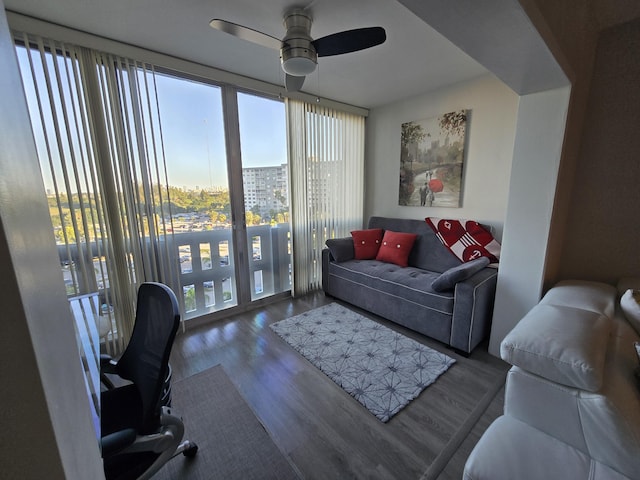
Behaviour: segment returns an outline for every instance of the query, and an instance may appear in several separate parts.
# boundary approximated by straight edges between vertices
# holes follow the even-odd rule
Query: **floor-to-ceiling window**
[[[186,77],[169,71],[156,72],[151,66],[25,36],[17,47],[51,213],[55,239],[61,254],[61,265],[69,296],[94,292],[100,295],[101,314],[112,315],[114,272],[118,271],[134,285],[145,280],[160,280],[171,285],[179,296],[185,320],[241,305],[290,289],[291,254],[288,220],[288,188],[284,102],[238,92],[234,87]],[[122,252],[112,250],[116,239],[122,237]],[[160,263],[172,267],[162,274],[155,271]],[[120,216],[121,230],[115,229],[114,215]],[[152,234],[161,236],[154,243],[148,240]],[[107,159],[113,166],[99,165]]]
[[[142,281],[153,280],[169,283],[178,296],[185,320],[218,313],[294,289],[297,295],[319,287],[320,267],[318,259],[326,238],[348,235],[350,229],[362,227],[364,118],[362,112],[347,113],[330,107],[315,97],[311,103],[288,100],[284,91],[263,83],[265,95],[214,80],[215,70],[166,57],[162,61],[165,67],[35,36],[17,33],[16,42],[47,193],[51,207],[51,217],[68,294],[99,294],[100,315],[117,318],[123,305],[130,306],[123,318],[132,319],[133,288]],[[130,325],[112,326],[111,335],[126,339]],[[50,182],[46,172],[54,172],[59,182]],[[159,58],[134,48],[142,57]],[[45,145],[38,129],[47,130]],[[127,46],[115,47],[118,51],[131,52]]]

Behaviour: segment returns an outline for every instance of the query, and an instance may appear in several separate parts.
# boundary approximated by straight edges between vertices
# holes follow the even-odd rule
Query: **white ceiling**
[[[302,91],[354,105],[372,108],[485,74],[487,70],[395,0],[313,0],[302,4],[289,0],[5,0],[6,9],[116,40],[279,85],[284,83],[278,52],[234,37],[209,27],[208,22],[215,17],[241,24],[279,38],[284,36],[283,13],[293,5],[308,7],[314,19],[311,35],[315,38],[348,29],[382,25],[388,33],[385,44],[366,50],[340,56],[319,58],[317,70],[307,78]]]

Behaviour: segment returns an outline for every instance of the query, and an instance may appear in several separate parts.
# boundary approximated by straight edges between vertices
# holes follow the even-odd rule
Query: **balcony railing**
[[[168,251],[177,267],[177,277],[168,282],[179,296],[185,320],[237,305],[238,301],[235,276],[232,229],[217,229],[173,234],[168,250],[162,248],[157,251]],[[251,298],[254,300],[291,289],[291,254],[289,228],[288,224],[279,224],[275,226],[265,225],[247,227],[251,255],[249,259]],[[93,264],[93,270],[100,271],[99,264],[105,260],[100,258],[98,244],[94,241],[90,245],[91,253],[73,244],[70,249],[59,244],[58,251],[69,295],[86,294],[81,285],[92,285],[94,280],[87,282],[81,280],[81,269],[77,268],[81,256]],[[102,276],[97,276],[95,287],[99,294],[101,304],[110,305],[108,278],[103,283]]]

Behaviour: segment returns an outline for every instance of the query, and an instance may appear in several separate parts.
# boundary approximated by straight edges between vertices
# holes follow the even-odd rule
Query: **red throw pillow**
[[[382,240],[382,243],[376,257],[376,260],[384,262],[391,263],[404,267],[408,267],[408,258],[417,237],[417,234],[388,231],[386,231]]]
[[[355,230],[351,232],[354,245],[354,258],[362,260],[369,259],[375,259],[379,249],[383,236],[383,229],[368,229],[366,230]]]

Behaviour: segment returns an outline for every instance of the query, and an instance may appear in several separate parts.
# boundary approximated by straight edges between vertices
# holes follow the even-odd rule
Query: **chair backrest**
[[[118,361],[118,371],[119,375],[133,382],[137,387],[143,403],[143,420],[142,427],[143,431],[153,429],[157,424],[164,382],[167,376],[169,368],[168,364],[172,346],[180,321],[180,314],[177,300],[173,291],[164,284],[152,282],[146,282],[141,284],[138,291],[135,323],[131,338],[122,356]]]

